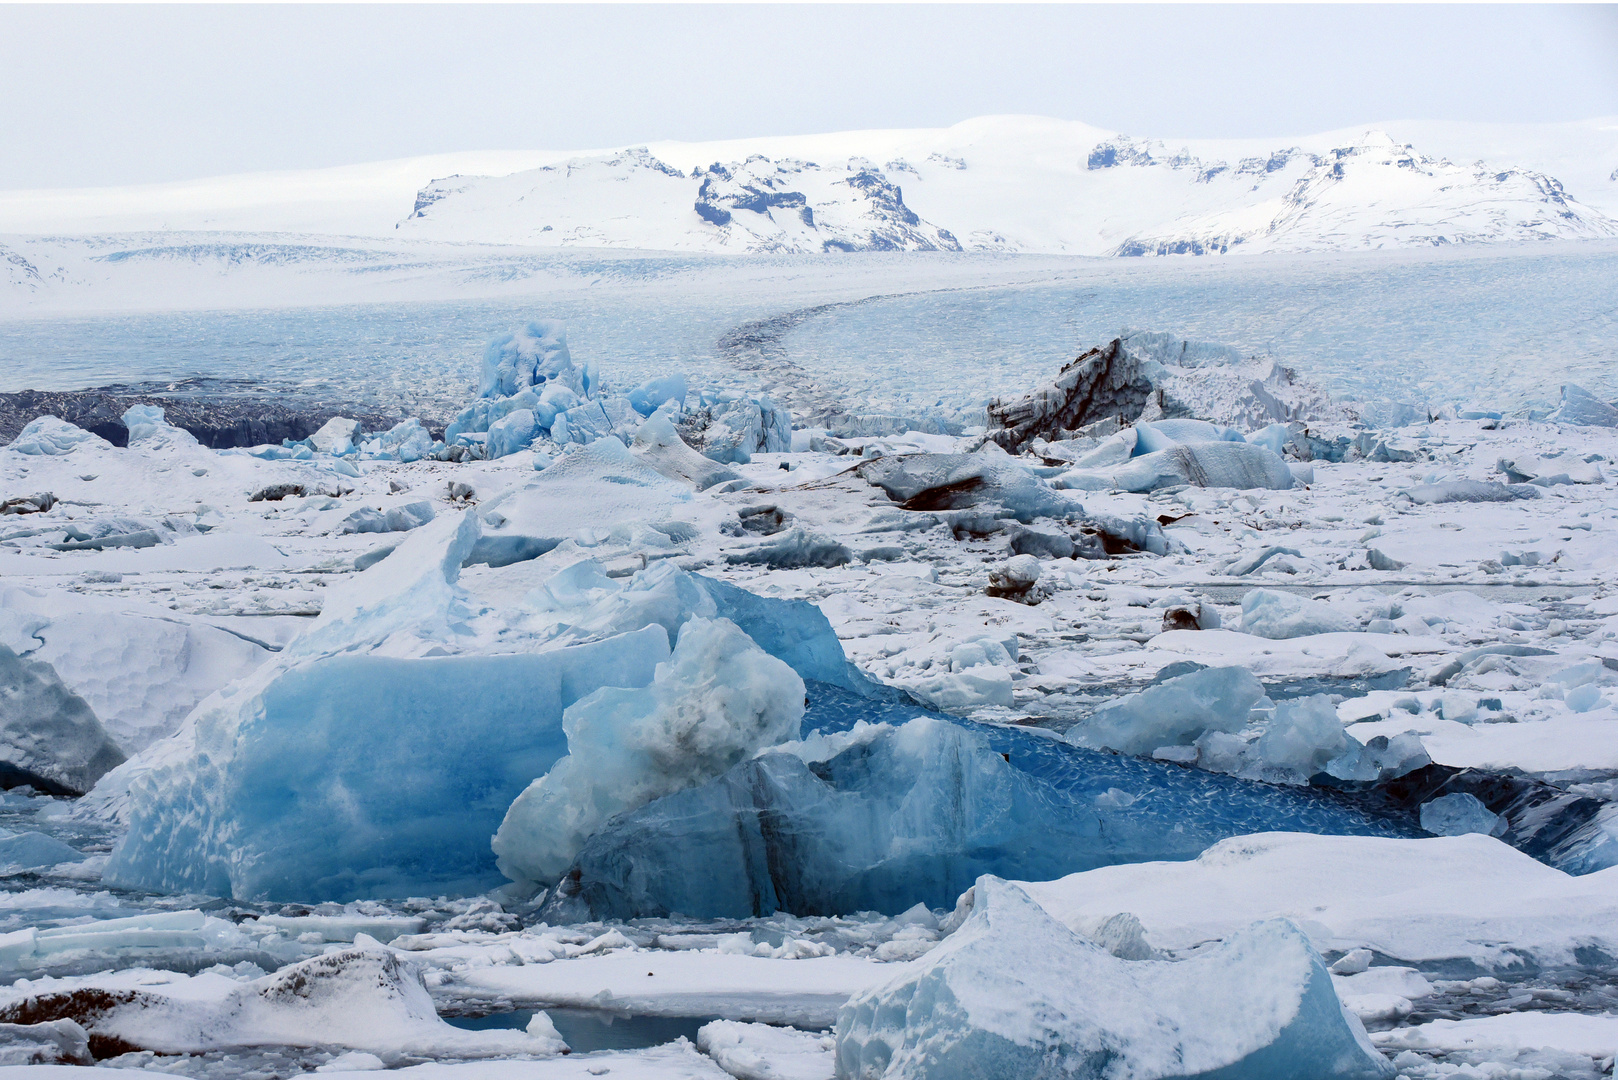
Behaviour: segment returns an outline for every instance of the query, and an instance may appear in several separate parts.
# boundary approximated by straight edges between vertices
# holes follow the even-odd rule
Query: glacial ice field
[[[825,397],[875,413],[972,421],[990,397],[1021,392],[1067,359],[1122,331],[1164,329],[1274,358],[1344,397],[1425,405],[1472,404],[1511,410],[1554,407],[1561,380],[1618,397],[1609,346],[1618,332],[1611,283],[1618,278],[1618,246],[1587,241],[1509,247],[1181,261],[971,255],[729,258],[619,253],[596,261],[572,255],[443,256],[426,268],[351,264],[314,245],[278,258],[204,245],[163,254],[164,271],[175,276],[157,296],[124,297],[125,279],[158,257],[134,243],[98,256],[104,280],[88,293],[149,310],[54,315],[18,307],[0,320],[0,390],[63,389],[205,378],[434,416],[450,412],[474,389],[481,341],[532,315],[536,305],[569,326],[574,353],[626,387],[674,367],[704,384],[756,391],[761,379],[718,342],[742,324],[765,323],[768,382],[813,383]],[[389,294],[415,296],[423,276],[443,283],[432,300],[389,301]],[[324,304],[308,282],[332,280]],[[264,303],[284,293],[300,306]]]
[[[0,1080],[93,1080],[106,1067],[218,1080],[400,1071],[423,1080],[542,1080],[609,1075],[694,1080],[933,1080],[993,1076],[1591,1080],[1612,1075],[1618,1044],[1618,444],[1610,246],[1230,261],[614,259],[547,262],[553,293],[285,306],[272,266],[258,306],[19,316],[0,324],[9,391],[203,379],[190,392],[331,403],[307,438],[212,450],[154,396],[113,416],[124,446],[49,414],[25,416],[0,465]]]

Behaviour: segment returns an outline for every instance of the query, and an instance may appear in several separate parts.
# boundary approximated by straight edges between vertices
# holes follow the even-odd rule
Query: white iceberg
[[[1120,960],[1055,921],[1016,885],[986,875],[971,889],[969,916],[954,934],[885,985],[856,994],[840,1012],[835,1031],[838,1076],[896,1080],[963,1080],[990,1076],[1012,1080],[1041,1078],[1214,1077],[1314,1080],[1393,1077],[1395,1070],[1371,1044],[1359,1020],[1343,1008],[1320,957],[1292,923],[1278,919],[1257,923],[1192,959],[1178,962]]]

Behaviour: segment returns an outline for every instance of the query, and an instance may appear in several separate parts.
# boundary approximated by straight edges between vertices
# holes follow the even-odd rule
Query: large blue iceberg
[[[1257,784],[1164,763],[1075,747],[1036,732],[976,725],[900,702],[879,700],[825,684],[810,683],[803,741],[762,753],[706,784],[671,795],[615,819],[589,840],[542,910],[551,921],[665,916],[748,917],[787,911],[800,915],[828,915],[864,910],[898,913],[918,903],[946,908],[983,873],[1043,881],[1109,864],[1193,858],[1213,843],[1232,836],[1267,831],[1416,836],[1413,826],[1361,813],[1314,790]]]
[[[456,583],[463,563],[480,542],[479,518],[471,512],[443,516],[411,533],[391,555],[331,594],[317,623],[266,666],[201,703],[180,733],[110,774],[104,784],[126,791],[130,831],[112,855],[104,879],[110,884],[172,892],[202,892],[244,899],[331,900],[481,891],[503,883],[489,840],[528,787],[585,747],[569,787],[603,796],[598,819],[716,775],[755,750],[798,735],[804,677],[838,685],[853,696],[874,686],[847,663],[826,616],[809,603],[772,600],[659,563],[624,582],[608,579],[593,562],[576,563],[509,608],[485,611]],[[587,749],[616,739],[620,748],[637,740],[639,758],[625,762]],[[701,765],[680,755],[705,740],[708,754]],[[506,854],[514,867],[530,865],[516,842]],[[628,719],[645,727],[633,740],[619,722]]]

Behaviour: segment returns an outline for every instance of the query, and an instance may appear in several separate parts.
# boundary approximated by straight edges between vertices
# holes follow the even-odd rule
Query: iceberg
[[[348,454],[359,446],[363,440],[362,424],[356,420],[339,416],[326,421],[319,429],[309,436],[308,441],[314,450],[336,456]]]
[[[560,322],[548,320],[532,320],[520,329],[491,340],[486,346],[481,369],[478,394],[480,398],[512,397],[525,390],[559,384],[582,396],[588,393],[584,373],[574,365],[567,344],[565,326]]]
[[[670,660],[658,665],[651,686],[636,689],[604,687],[568,707],[561,718],[569,752],[513,801],[492,841],[501,871],[514,880],[552,883],[566,871],[582,844],[610,818],[661,797],[705,783],[760,750],[796,737],[803,712],[803,681],[786,663],[765,653],[730,621],[690,618],[681,627]]]
[[[408,535],[385,560],[331,592],[315,624],[261,669],[203,701],[181,732],[107,778],[101,787],[127,789],[129,831],[110,858],[103,880],[131,887],[247,898],[327,900],[482,891],[502,882],[490,841],[521,794],[571,752],[582,756],[550,785],[589,789],[608,814],[639,774],[646,799],[729,763],[727,757],[794,734],[803,677],[829,680],[857,696],[874,688],[848,664],[825,616],[808,603],[769,600],[661,563],[621,584],[587,561],[566,569],[524,600],[524,613],[492,637],[481,636],[483,613],[457,583],[460,568],[479,540],[478,517],[473,511],[445,515]],[[710,754],[680,763],[691,742],[658,743],[660,725],[713,741]],[[575,751],[567,729],[568,708],[605,687],[619,688],[572,715],[581,740]],[[604,745],[641,747],[643,756],[601,765]],[[657,672],[690,627],[691,640],[654,687]],[[512,817],[511,836],[543,793],[544,784]]]
[[[1263,687],[1247,669],[1238,667],[1209,668],[1174,677],[1100,707],[1088,719],[1068,730],[1066,739],[1075,745],[1109,749],[1128,754],[1144,755],[1164,746],[1188,746],[1207,731],[1238,732],[1247,726],[1253,709],[1265,695]]]
[[[50,793],[80,795],[90,790],[99,779],[126,759],[84,699],[67,688],[49,662],[20,657],[11,648],[0,644],[0,785],[7,788],[27,784]]]
[[[487,840],[517,795],[568,751],[561,720],[566,707],[603,686],[644,687],[669,654],[669,635],[659,626],[647,626],[599,640],[534,653],[445,655],[465,632],[466,606],[454,580],[478,536],[475,516],[447,516],[411,534],[388,558],[330,596],[316,624],[260,671],[203,702],[177,737],[152,748],[129,782],[129,832],[113,852],[104,880],[134,887],[248,898],[333,899],[481,890],[501,881]]]
[[[19,833],[0,836],[0,867],[31,869],[46,868],[69,862],[78,862],[86,859],[84,854],[56,839],[36,831]]]
[[[1438,797],[1422,804],[1418,810],[1422,830],[1437,836],[1458,836],[1475,833],[1498,837],[1506,831],[1509,822],[1492,812],[1475,796],[1462,792],[1455,792]]]
[[[896,914],[916,904],[945,908],[982,873],[1049,879],[1085,868],[1156,859],[1190,859],[1220,839],[1275,828],[1334,834],[1411,835],[1414,827],[1399,817],[1377,818],[1307,788],[1271,787],[1156,762],[1074,747],[1042,734],[978,725],[811,681],[802,741],[769,749],[712,780],[615,818],[589,839],[540,912],[550,922],[682,915],[723,918],[773,914],[824,915],[870,910]]]
[[[1139,755],[1151,755],[1219,773],[1272,783],[1304,785],[1323,772],[1336,779],[1373,781],[1398,777],[1431,763],[1417,736],[1378,737],[1369,746],[1346,734],[1330,696],[1317,695],[1271,703],[1259,682],[1243,667],[1208,668],[1177,676],[1102,706],[1090,718],[1070,728],[1064,738],[1075,745]]]
[[[1252,1078],[1266,1080],[1386,1080],[1396,1071],[1372,1045],[1360,1021],[1343,1007],[1321,958],[1294,924],[1281,918],[1258,922],[1188,961],[1120,960],[1056,921],[1014,884],[986,874],[961,901],[969,911],[963,923],[937,947],[885,984],[857,994],[840,1010],[835,1028],[837,1076],[850,1078],[881,1077],[891,1080],[1029,1080],[1057,1076],[1079,1080],[1110,1080],[1115,1077]]]
[[[370,507],[363,507],[349,514],[342,522],[339,531],[344,534],[364,533],[406,532],[418,528],[434,519],[435,513],[431,504],[424,500],[401,505],[385,511]]]
[[[1215,488],[1289,490],[1296,481],[1286,462],[1268,448],[1244,442],[1219,441],[1184,444],[1152,452],[1117,465],[1074,468],[1060,474],[1052,482],[1053,487],[1086,490],[1118,490],[1140,493],[1181,485]]]
[[[1561,406],[1548,418],[1554,421],[1585,426],[1618,427],[1618,409],[1575,384],[1564,384],[1561,389]]]
[[[494,459],[506,456],[527,448],[536,436],[538,429],[535,411],[527,408],[517,408],[489,425],[484,445],[487,458]]]
[[[682,429],[688,441],[705,456],[723,464],[748,464],[754,453],[785,453],[792,449],[792,421],[789,411],[777,407],[767,395],[752,399],[728,393],[706,401],[682,422]]]
[[[81,448],[95,450],[111,450],[113,445],[101,437],[56,417],[47,415],[38,417],[28,422],[8,445],[8,449],[17,453],[36,456],[63,456]]]
[[[755,565],[778,569],[805,567],[832,567],[845,565],[853,561],[853,553],[847,546],[831,538],[796,527],[742,552],[726,555],[726,561],[733,565]]]
[[[377,456],[402,462],[420,461],[433,451],[434,441],[419,419],[412,417],[401,421],[374,441],[368,441],[365,449]]]
[[[1280,640],[1327,633],[1360,631],[1360,626],[1354,617],[1336,609],[1328,603],[1273,590],[1256,589],[1245,594],[1242,600],[1241,630],[1245,633],[1274,640]]]

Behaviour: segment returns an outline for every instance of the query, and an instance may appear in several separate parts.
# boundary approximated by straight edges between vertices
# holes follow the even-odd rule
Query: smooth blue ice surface
[[[812,684],[803,732],[848,733],[858,722],[898,724],[893,730],[852,738],[852,746],[813,764],[787,751],[765,753],[703,786],[666,797],[614,820],[588,842],[545,910],[550,919],[625,918],[680,914],[697,917],[744,917],[784,910],[800,915],[902,911],[918,903],[947,908],[981,873],[1039,881],[1119,862],[1191,859],[1221,838],[1263,831],[1405,836],[1414,831],[1345,807],[1313,791],[1247,782],[1157,762],[1074,747],[1033,732],[976,725],[904,703],[871,699],[825,684]]]
[[[331,900],[481,891],[503,883],[488,841],[517,795],[568,751],[561,718],[566,707],[601,686],[645,686],[668,653],[668,637],[660,627],[540,654],[405,658],[340,654],[286,671],[265,688],[252,715],[230,732],[225,752],[190,757],[139,779],[130,833],[114,853],[103,879],[111,884],[170,892],[199,892],[242,899]]]

